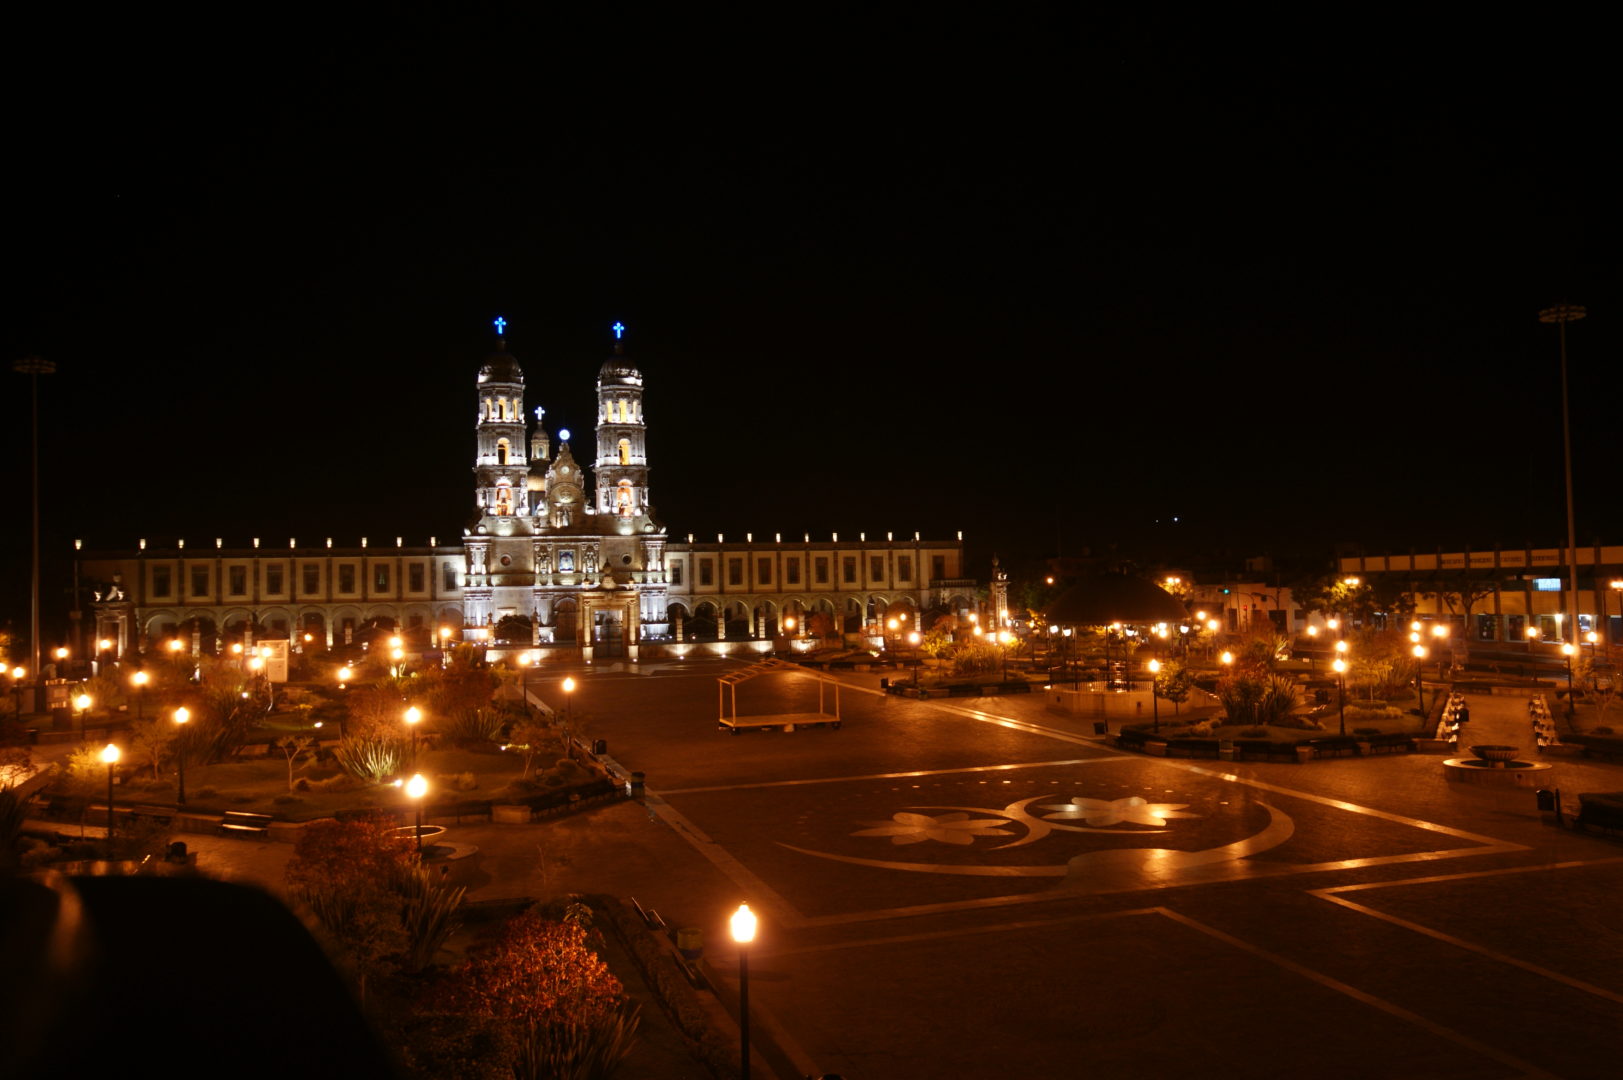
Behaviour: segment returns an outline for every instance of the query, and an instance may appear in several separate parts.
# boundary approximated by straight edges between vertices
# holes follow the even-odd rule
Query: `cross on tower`
[[[494,324],[499,336],[503,335],[507,320],[504,318],[499,316],[494,320]]]
[[[617,321],[611,328],[613,331],[617,340],[620,340],[625,329],[622,323]]]

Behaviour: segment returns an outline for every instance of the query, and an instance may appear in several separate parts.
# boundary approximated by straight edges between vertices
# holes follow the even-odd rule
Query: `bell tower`
[[[486,357],[478,375],[478,408],[476,426],[476,459],[475,463],[476,517],[494,532],[499,521],[507,534],[517,531],[513,519],[527,518],[532,511],[527,454],[527,428],[523,397],[525,377],[519,363],[506,351],[504,333],[506,320],[498,317],[494,322],[497,333],[496,351]]]
[[[595,513],[617,519],[630,530],[646,523],[652,510],[649,492],[642,373],[624,357],[623,324],[616,322],[612,328],[615,338],[612,355],[601,366],[597,380],[598,411],[595,477]]]

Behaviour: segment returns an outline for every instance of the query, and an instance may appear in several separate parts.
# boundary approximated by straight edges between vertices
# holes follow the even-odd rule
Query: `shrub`
[[[274,797],[272,801],[274,805],[284,806],[304,803],[303,799],[291,794],[282,794]]]
[[[390,734],[373,734],[344,738],[334,750],[334,758],[345,771],[358,779],[380,782],[398,771],[401,759],[402,739]]]
[[[1353,729],[1353,735],[1375,735],[1381,733],[1379,729],[1367,727],[1359,727]]]

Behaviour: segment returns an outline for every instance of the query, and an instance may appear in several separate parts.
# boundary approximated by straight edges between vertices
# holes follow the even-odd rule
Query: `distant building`
[[[837,630],[880,635],[887,619],[905,616],[915,627],[930,613],[967,613],[976,605],[976,583],[964,574],[962,541],[894,537],[758,539],[672,542],[651,498],[642,375],[618,342],[597,373],[596,457],[589,471],[575,460],[568,431],[558,431],[556,449],[536,406],[531,426],[524,371],[501,338],[477,371],[473,511],[460,542],[407,547],[404,543],[335,547],[329,537],[315,544],[265,545],[155,548],[142,541],[134,551],[81,551],[77,570],[89,588],[93,626],[86,628],[114,657],[176,639],[196,655],[259,636],[309,641],[315,648],[349,645],[383,628],[401,633],[418,648],[446,638],[492,641],[504,629],[510,647],[637,659],[651,647],[662,655],[769,647],[772,640],[805,635],[808,619],[823,614]]]

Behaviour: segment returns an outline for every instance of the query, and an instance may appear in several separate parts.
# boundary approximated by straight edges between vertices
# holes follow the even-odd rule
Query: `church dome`
[[[502,347],[485,358],[479,371],[479,382],[510,383],[522,384],[524,380],[523,371],[516,359]]]
[[[600,369],[597,381],[598,388],[619,385],[641,387],[643,375],[638,368],[623,355],[621,348],[617,343],[614,354],[605,361]]]

